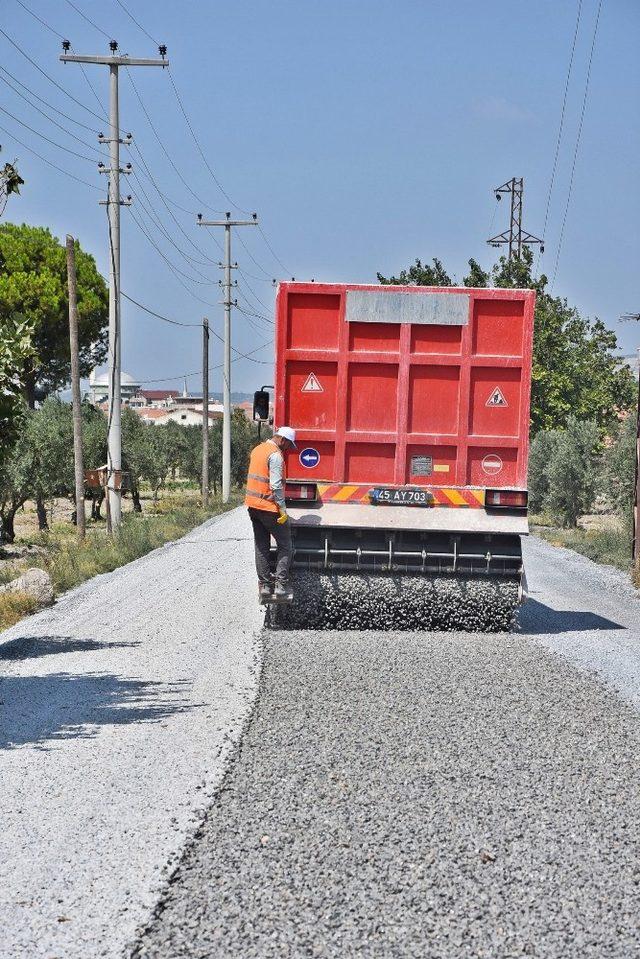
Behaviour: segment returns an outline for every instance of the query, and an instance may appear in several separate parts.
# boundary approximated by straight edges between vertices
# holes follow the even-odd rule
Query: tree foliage
[[[48,393],[64,386],[70,380],[70,355],[68,325],[68,299],[65,249],[48,229],[7,223],[0,225],[0,316],[26,315],[33,325],[34,355],[22,362],[20,373],[29,406],[34,406],[36,384]],[[76,241],[76,256],[80,365],[81,375],[87,376],[92,368],[102,362],[106,355],[108,311],[108,290],[92,256],[84,252]]]
[[[22,385],[21,373],[26,363],[32,360],[34,352],[33,341],[33,322],[16,313],[5,315],[0,312],[0,466],[20,428],[21,399]]]
[[[572,416],[595,421],[602,433],[615,428],[620,412],[631,409],[635,401],[636,387],[630,370],[620,364],[615,354],[618,338],[600,319],[591,320],[584,317],[562,297],[555,297],[546,291],[547,276],[533,277],[533,253],[525,246],[522,257],[510,261],[504,256],[489,271],[485,271],[474,259],[469,260],[469,274],[462,279],[466,287],[531,288],[537,291],[535,317],[532,372],[531,423],[532,432],[566,427]],[[434,258],[432,268],[418,260],[407,270],[402,270],[398,277],[386,278],[379,273],[378,278],[381,283],[435,286],[451,286],[452,282],[440,261]]]
[[[611,447],[606,453],[605,478],[605,489],[616,511],[622,520],[626,529],[632,531],[636,457],[636,443],[637,413],[634,409],[629,416],[621,423]]]
[[[571,415],[564,430],[540,431],[536,436],[531,447],[529,480],[531,508],[549,513],[565,527],[575,527],[579,516],[590,511],[595,501],[601,469],[599,429],[594,420],[580,420]]]

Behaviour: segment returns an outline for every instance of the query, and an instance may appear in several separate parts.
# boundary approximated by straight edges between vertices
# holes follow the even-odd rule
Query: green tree
[[[581,421],[574,417],[570,417],[564,430],[558,432],[546,471],[548,479],[548,492],[544,503],[553,515],[557,516],[561,521],[563,526],[572,528],[576,526],[578,517],[591,509],[595,500],[599,476],[599,433],[597,425],[594,421]]]
[[[190,478],[189,472],[184,469],[183,464],[191,464],[191,447],[196,445],[199,441],[200,431],[198,427],[183,427],[172,421],[162,425],[147,427],[148,455],[144,478],[151,486],[154,500],[157,500],[159,491],[164,487],[169,476],[177,469]],[[198,436],[193,436],[193,431],[197,431]]]
[[[33,322],[16,313],[4,316],[0,311],[0,467],[19,431],[22,405],[21,396],[23,386],[21,375],[26,363],[32,359],[34,351],[33,342]]]
[[[548,499],[550,488],[548,472],[548,466],[555,452],[560,433],[556,430],[540,430],[533,439],[530,448],[528,471],[529,505],[532,512],[541,512],[548,503]]]
[[[625,529],[631,532],[633,524],[634,487],[635,479],[636,457],[636,430],[637,414],[635,410],[620,424],[616,437],[605,457],[605,485],[607,494],[610,498],[617,513],[623,521]]]
[[[525,246],[521,257],[510,260],[503,256],[487,273],[474,259],[469,260],[469,273],[463,280],[464,285],[476,288],[490,286],[501,288],[535,289],[537,294],[535,316],[532,371],[531,422],[532,433],[566,426],[571,416],[595,421],[602,433],[615,428],[619,414],[632,408],[635,402],[636,386],[630,370],[620,364],[615,352],[617,345],[617,336],[598,319],[592,320],[585,318],[563,298],[550,295],[546,290],[547,276],[533,277],[533,252]],[[381,283],[447,286],[451,283],[440,261],[434,258],[434,267],[423,266],[419,259],[413,266],[388,280],[379,273],[378,278]]]
[[[0,225],[0,316],[22,315],[28,317],[33,324],[33,339],[35,354],[23,362],[20,375],[28,405],[34,407],[37,385],[48,393],[64,386],[70,379],[70,358],[68,324],[68,302],[65,247],[45,228],[7,223]],[[106,355],[108,311],[108,291],[104,280],[98,271],[94,259],[76,244],[76,261],[81,375],[87,376],[92,368],[102,362]]]
[[[2,539],[12,542],[14,538],[14,520],[17,510],[30,498],[42,503],[43,515],[39,515],[40,529],[48,529],[45,506],[46,501],[58,496],[69,496],[74,487],[73,468],[73,427],[71,406],[55,398],[48,398],[38,410],[24,410],[20,434],[11,451],[4,468],[0,472],[0,519],[2,526]]]
[[[444,287],[453,285],[451,279],[446,272],[440,260],[433,258],[433,267],[422,263],[420,259],[416,259],[414,264],[407,270],[402,269],[398,277],[393,276],[389,278],[384,277],[381,273],[377,273],[378,282],[385,285],[411,285]]]

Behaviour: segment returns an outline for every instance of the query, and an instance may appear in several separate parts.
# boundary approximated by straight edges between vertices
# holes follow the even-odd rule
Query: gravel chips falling
[[[329,574],[313,571],[295,570],[293,575],[294,601],[290,606],[279,607],[276,612],[276,624],[285,628],[324,629],[429,630],[495,632],[507,631],[513,622],[518,602],[518,583],[508,579],[384,574],[348,573]]]

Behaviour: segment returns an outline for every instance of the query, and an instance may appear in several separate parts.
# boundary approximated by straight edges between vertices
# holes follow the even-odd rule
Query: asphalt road
[[[522,632],[509,635],[351,632],[268,633],[258,703],[238,756],[132,953],[138,959],[207,959],[233,957],[420,957],[424,959],[503,959],[526,956],[560,959],[633,959],[640,955],[640,602],[621,574],[535,540],[525,551],[532,598],[522,614]]]

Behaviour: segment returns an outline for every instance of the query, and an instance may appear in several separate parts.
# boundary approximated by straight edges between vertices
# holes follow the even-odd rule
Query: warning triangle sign
[[[311,372],[307,378],[301,389],[302,392],[309,393],[317,393],[325,391],[315,373]]]
[[[496,387],[490,395],[486,403],[486,407],[507,407],[508,404],[504,395],[500,388],[501,387]]]

